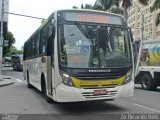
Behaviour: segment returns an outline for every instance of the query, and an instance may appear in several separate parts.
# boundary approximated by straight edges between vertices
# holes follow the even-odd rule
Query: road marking
[[[24,82],[22,80],[18,79],[16,79],[16,81],[20,82]]]
[[[134,105],[140,107],[153,111],[160,113],[160,111],[147,107],[139,104],[135,104],[134,102]]]

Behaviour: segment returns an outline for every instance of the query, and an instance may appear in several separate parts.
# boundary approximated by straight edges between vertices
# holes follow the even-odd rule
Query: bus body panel
[[[56,95],[57,97],[56,101],[59,102],[70,102],[83,101],[100,100],[107,100],[114,99],[122,97],[128,97],[133,96],[134,90],[134,83],[132,80],[131,82],[125,85],[120,86],[113,88],[107,88],[91,89],[83,89],[82,87],[82,89],[71,87],[69,87],[63,84],[58,85],[56,91]],[[95,90],[106,90],[108,93],[105,95],[93,95],[94,91]]]
[[[52,74],[52,69],[53,71],[54,73],[54,70],[52,68],[51,60],[51,56],[47,56],[47,71],[45,81],[46,81],[47,93],[48,95],[52,95],[52,75],[54,78],[54,74]],[[53,80],[54,80],[54,79],[53,78]]]
[[[59,73],[59,66],[58,62],[59,64],[58,59],[58,45],[57,47],[58,41],[57,43],[58,36],[57,38],[58,34],[58,30],[57,25],[58,27],[57,23],[58,24],[56,20],[55,22],[55,28],[57,28],[55,31],[55,35],[54,48],[54,65],[55,73],[54,71],[55,75],[54,73],[55,77],[53,78],[55,78],[54,82],[54,86],[52,87],[56,88],[58,84],[59,85],[61,82],[62,84],[62,80],[61,77]],[[57,20],[57,12],[56,10],[54,18]]]
[[[47,70],[47,63],[43,63],[42,65],[41,61],[41,57],[37,58],[35,58],[31,60],[26,60],[25,66],[26,65],[28,66],[27,70],[29,75],[28,74],[29,78],[29,83],[41,91],[41,74],[45,74],[43,75],[46,76]]]
[[[31,85],[32,85],[41,91],[42,90],[41,85],[41,78],[43,74],[45,79],[46,85],[49,89],[48,91],[51,91],[52,87],[51,89],[51,57],[44,56],[42,57],[35,58],[31,60],[26,60],[25,62],[25,66],[29,66],[24,68],[26,74],[24,75],[27,76],[27,70],[29,74],[29,81]],[[46,62],[42,63],[43,59]],[[26,76],[25,78],[27,78]],[[50,93],[51,95],[51,92]]]

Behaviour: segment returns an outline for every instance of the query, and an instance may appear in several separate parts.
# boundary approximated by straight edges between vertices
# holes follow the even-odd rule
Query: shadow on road
[[[90,102],[85,102],[69,103],[61,103],[56,105],[56,110],[57,108],[60,111],[64,112],[62,113],[71,114],[88,114],[92,113],[93,115],[93,113],[98,114],[105,114],[110,112],[114,113],[113,112],[123,111],[127,111],[127,109],[123,108],[113,104],[113,102],[109,101],[108,102],[106,101],[107,102],[102,101],[104,102],[100,101],[102,102],[98,101],[100,102],[96,101],[97,102],[92,101]],[[55,105],[53,106],[54,108],[55,106]]]
[[[71,115],[75,114],[76,115],[85,114],[83,115],[88,114],[92,113],[90,114],[96,113],[94,114],[99,114],[114,113],[114,112],[116,113],[120,111],[127,111],[129,110],[124,107],[126,106],[122,107],[123,105],[122,106],[118,106],[117,103],[115,106],[114,102],[117,100],[113,101],[115,100],[111,101],[93,101],[81,102],[77,102],[61,103],[55,103],[57,102],[50,104],[48,102],[48,105],[52,107],[54,110],[55,108],[57,112],[58,111],[63,114]],[[45,98],[41,92],[35,88],[33,86],[32,90],[40,95],[41,95],[41,96],[45,101]],[[45,103],[47,103],[46,100]]]

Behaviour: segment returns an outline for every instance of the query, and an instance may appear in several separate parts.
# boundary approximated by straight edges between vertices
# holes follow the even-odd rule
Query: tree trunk
[[[127,22],[128,19],[128,14],[127,7],[128,6],[124,5],[124,17]]]

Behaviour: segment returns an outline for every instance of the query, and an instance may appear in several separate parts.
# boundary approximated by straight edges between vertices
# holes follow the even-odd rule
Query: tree
[[[127,10],[132,4],[132,0],[97,0],[95,4],[101,5],[103,8],[103,9],[107,11],[108,10],[114,12],[114,13],[123,14],[122,12],[124,12],[124,16],[127,21],[128,17],[128,13]],[[121,2],[122,2],[122,7],[125,9],[123,10],[119,7],[120,3]]]
[[[6,32],[8,33],[4,36],[4,40],[8,40],[8,46],[7,47],[3,47],[3,57],[7,56],[7,53],[11,52],[10,51],[10,49],[15,42],[15,39],[12,33],[10,32]]]
[[[112,7],[108,10],[112,13],[121,14],[119,15],[124,15],[124,10],[119,7],[115,6]]]
[[[95,9],[97,10],[108,11],[112,13],[121,14],[119,15],[124,15],[124,10],[123,9],[119,7],[119,1],[115,0],[114,1],[112,0],[113,1],[109,0],[104,0],[104,1],[97,0],[94,6],[94,10]],[[103,2],[105,3],[103,5],[102,1]]]
[[[153,4],[150,9],[151,11],[152,12],[160,8],[160,0],[155,0]],[[160,25],[160,13],[158,13],[155,21],[157,26],[158,26],[159,23]]]
[[[95,4],[96,5],[100,5],[107,11],[108,10],[115,5],[115,7],[116,5],[118,10],[119,8],[120,3],[122,3],[122,6],[124,10],[124,17],[127,21],[128,18],[128,14],[127,10],[132,4],[133,0],[97,0]],[[140,3],[144,5],[147,5],[149,0],[139,0]]]
[[[23,54],[23,50],[21,49],[22,50],[17,50],[17,48],[13,46],[12,45],[9,49],[9,52],[6,53],[5,56],[11,56],[17,54]]]
[[[101,6],[102,8],[102,10],[106,11],[111,8],[112,5],[114,5],[113,2],[115,0],[97,0],[95,4],[95,8],[97,6]]]
[[[139,0],[139,4],[140,3],[144,5],[148,5],[149,0]]]
[[[102,6],[98,5],[94,5],[93,9],[98,10],[103,10]]]
[[[93,6],[91,4],[87,4],[83,5],[82,3],[81,8],[82,9],[93,9]]]
[[[124,9],[124,17],[127,22],[128,19],[128,13],[127,9],[131,6],[132,6],[132,0],[122,0],[122,6]]]
[[[78,7],[76,6],[71,7],[74,9],[78,9]]]

